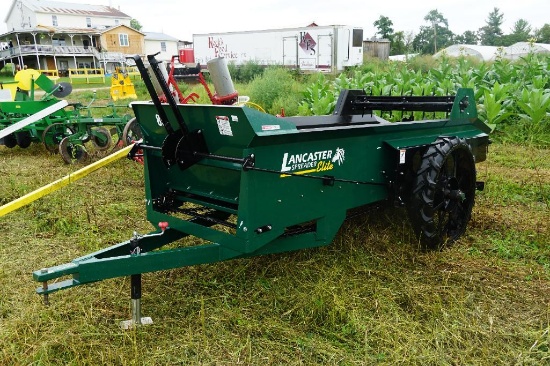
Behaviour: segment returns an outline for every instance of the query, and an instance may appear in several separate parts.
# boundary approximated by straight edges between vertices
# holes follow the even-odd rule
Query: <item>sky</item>
[[[418,33],[420,26],[429,24],[423,20],[430,10],[437,9],[448,21],[450,30],[456,34],[461,34],[467,30],[475,31],[484,26],[490,12],[497,7],[504,16],[502,29],[505,34],[509,33],[515,22],[521,18],[526,19],[533,28],[540,28],[546,23],[550,23],[550,0],[424,0],[420,1],[402,0],[369,1],[363,0],[344,0],[340,2],[332,0],[229,0],[187,1],[179,0],[66,0],[65,2],[107,5],[117,8],[140,22],[145,32],[161,32],[182,40],[192,41],[192,34],[302,27],[314,22],[319,25],[349,25],[364,28],[364,39],[370,38],[375,35],[376,30],[373,24],[382,14],[392,20],[394,31],[400,31]],[[2,5],[0,9],[0,34],[7,31],[4,21],[10,6]],[[13,0],[0,0],[6,5]]]

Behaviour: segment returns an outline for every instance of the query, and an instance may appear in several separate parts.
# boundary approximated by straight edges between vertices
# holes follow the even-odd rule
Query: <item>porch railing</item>
[[[94,57],[99,61],[112,62],[124,62],[126,57],[123,53],[113,52],[98,52],[94,47],[74,46],[58,46],[39,44],[30,44],[28,45],[21,45],[6,49],[0,50],[0,61],[18,57],[19,56],[45,55],[66,56],[79,56],[88,55]]]
[[[11,48],[5,49],[0,51],[0,59],[8,59],[14,57],[20,56],[37,55],[49,55],[54,54],[60,56],[66,55],[89,54],[93,54],[91,47],[77,46],[58,46],[38,44],[32,44],[28,45],[15,46]]]

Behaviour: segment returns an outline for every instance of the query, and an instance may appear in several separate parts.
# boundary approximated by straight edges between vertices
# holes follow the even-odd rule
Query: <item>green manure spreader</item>
[[[142,156],[144,161],[147,219],[159,229],[145,235],[135,235],[127,241],[74,260],[70,263],[36,271],[33,278],[43,284],[36,292],[45,296],[57,290],[114,277],[132,276],[133,323],[140,323],[141,274],[149,272],[246,257],[329,245],[348,215],[372,204],[388,201],[406,207],[419,243],[426,248],[438,248],[456,240],[465,232],[474,205],[475,191],[483,188],[483,183],[476,181],[476,163],[486,159],[490,128],[478,119],[473,91],[461,88],[452,96],[370,96],[359,90],[342,90],[333,115],[305,117],[276,117],[245,106],[223,105],[177,104],[171,97],[166,104],[160,102],[151,81],[151,74],[171,96],[154,56],[148,56],[152,73],[148,73],[139,57],[135,59],[153,101],[133,102],[132,106],[144,139],[133,147],[130,157]],[[376,115],[376,111],[396,111],[405,115],[442,115],[446,118],[397,122],[389,122]],[[203,238],[206,244],[190,246],[183,239],[188,236]],[[60,282],[49,282],[66,276],[70,278]],[[169,249],[161,248],[170,243]]]

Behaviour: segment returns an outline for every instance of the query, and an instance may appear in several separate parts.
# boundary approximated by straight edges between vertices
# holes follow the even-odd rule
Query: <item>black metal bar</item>
[[[262,168],[253,167],[249,167],[248,170],[258,171],[262,172],[271,173],[288,176],[297,177],[302,177],[306,178],[322,180],[325,185],[332,185],[330,184],[326,184],[327,181],[334,182],[339,182],[366,185],[385,186],[388,184],[384,183],[370,182],[353,180],[331,177],[333,176],[317,176],[305,174],[299,174],[268,169]]]
[[[174,134],[174,129],[170,124],[164,109],[160,100],[152,83],[151,79],[147,70],[140,56],[135,54],[132,58],[135,62],[138,69],[141,75],[145,85],[156,108],[161,121],[167,131],[168,135]]]
[[[137,144],[138,146],[138,148],[149,150],[157,150],[161,151],[162,149],[162,147],[147,145],[141,144]]]
[[[177,208],[172,211],[177,212],[190,216],[195,220],[201,220],[205,222],[209,222],[209,224],[218,224],[232,229],[236,229],[236,224],[231,223],[224,220],[221,220],[211,216],[212,215],[198,213],[197,210],[193,209]]]
[[[140,274],[134,274],[130,276],[131,278],[131,299],[135,300],[140,299],[141,299],[142,295],[142,281],[141,283],[142,275]]]
[[[179,110],[177,103],[167,84],[167,82],[164,77],[160,69],[159,64],[155,57],[158,53],[156,54],[147,56],[149,62],[152,70],[155,75],[166,98],[172,110],[178,124],[183,134],[183,136],[187,136],[189,132],[184,120],[183,116]]]
[[[194,155],[204,158],[211,158],[216,160],[227,161],[242,164],[245,171],[246,170],[251,170],[264,172],[290,176],[302,177],[322,180],[326,182],[328,176],[316,176],[304,174],[299,174],[269,169],[255,167],[255,158],[254,153],[243,159],[211,154],[207,154],[195,152]],[[335,182],[341,182],[357,184],[376,185],[383,186],[387,185],[384,183],[367,182],[352,180],[330,177],[330,181]]]
[[[250,157],[244,158],[237,158],[219,155],[213,154],[202,153],[198,152],[194,152],[194,155],[201,158],[209,158],[215,160],[230,162],[237,163],[243,165],[247,162]]]
[[[391,111],[395,110],[402,111],[444,112],[451,112],[454,101],[454,96],[376,96],[358,95],[351,103],[353,109],[370,110]]]
[[[162,151],[162,149],[163,148],[154,146],[139,144],[141,143],[135,143],[131,150],[130,151],[127,155],[128,159],[132,160],[136,157],[144,156],[143,155],[143,153],[142,153],[144,149],[149,150],[155,150]]]

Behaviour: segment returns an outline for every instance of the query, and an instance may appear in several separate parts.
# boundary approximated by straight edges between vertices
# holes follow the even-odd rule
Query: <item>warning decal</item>
[[[220,135],[233,136],[231,126],[229,122],[229,118],[226,116],[216,116],[216,120],[218,127]]]

